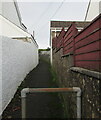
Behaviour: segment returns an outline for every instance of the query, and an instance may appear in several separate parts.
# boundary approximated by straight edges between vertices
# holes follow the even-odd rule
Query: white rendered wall
[[[2,89],[2,91],[0,91],[0,95],[2,94],[2,98],[0,97],[0,104],[2,104],[2,106],[0,106],[2,110],[0,113],[1,114],[2,112],[6,107],[13,97],[17,89],[20,84],[24,79],[29,72],[34,68],[37,66],[38,62],[38,48],[36,44],[32,42],[32,43],[25,42],[17,40],[13,40],[9,38],[5,37],[0,37],[0,46],[2,46],[2,64],[0,60],[0,66],[2,65],[2,75],[0,72],[0,89]],[[1,50],[0,52],[0,58],[1,56]],[[2,40],[2,45],[1,43]]]
[[[2,101],[1,103],[2,99],[2,41],[0,39],[0,114],[2,111]]]

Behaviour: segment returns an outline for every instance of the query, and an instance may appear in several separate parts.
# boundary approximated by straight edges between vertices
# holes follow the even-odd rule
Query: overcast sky
[[[17,0],[18,2],[19,7],[22,19],[22,21],[27,27],[29,32],[32,33],[33,29],[35,32],[35,38],[39,46],[39,48],[45,48],[49,47],[50,33],[50,20],[68,21],[74,20],[79,21],[84,21],[85,16],[89,0],[81,0],[84,2],[80,2],[80,0],[57,0],[59,1],[54,0],[54,3],[53,0],[50,0],[50,2],[46,2],[46,0],[38,1],[40,0],[37,0],[35,3],[35,0],[26,0],[28,1],[24,0]]]

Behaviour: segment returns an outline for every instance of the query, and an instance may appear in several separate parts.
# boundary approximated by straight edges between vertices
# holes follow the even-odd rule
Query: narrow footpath
[[[40,60],[39,65],[28,74],[25,79],[21,86],[19,88],[14,98],[8,106],[6,110],[5,110],[3,114],[4,118],[8,117],[9,118],[21,118],[21,97],[20,93],[22,89],[27,87],[28,88],[49,88],[58,87],[54,81],[52,80],[53,78],[50,67],[50,64],[44,61],[45,60]],[[33,94],[28,94],[27,97],[27,104],[26,108],[27,110],[26,114],[27,118],[63,118],[63,109],[61,101],[57,93],[37,93]]]

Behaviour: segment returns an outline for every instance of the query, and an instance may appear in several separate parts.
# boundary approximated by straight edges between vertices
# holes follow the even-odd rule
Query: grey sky
[[[39,48],[47,48],[49,46],[50,32],[50,20],[60,20],[60,21],[64,20],[69,21],[73,20],[80,21],[84,21],[85,16],[89,0],[86,0],[82,2],[74,0],[67,2],[69,0],[61,0],[61,2],[31,2],[33,1],[27,2],[18,2],[19,7],[23,23],[26,25],[30,33],[32,33],[33,29],[35,32],[35,38],[39,46]],[[58,8],[58,12],[56,12],[57,10]],[[73,2],[74,1],[76,2]]]

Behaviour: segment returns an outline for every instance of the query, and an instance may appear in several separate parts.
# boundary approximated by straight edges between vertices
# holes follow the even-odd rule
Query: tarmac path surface
[[[27,97],[27,118],[61,118],[63,114],[62,106],[59,98],[57,93],[35,93],[33,94],[28,94]],[[27,78],[26,83],[27,87],[32,88],[48,88],[57,87],[57,86],[52,80],[52,75],[50,71],[50,65],[46,62],[41,60],[39,64],[36,69],[35,69],[31,72],[30,73]]]
[[[54,81],[51,79],[53,79],[50,67],[50,64],[43,60],[40,60],[40,61],[37,67],[30,72],[26,77],[20,86],[15,95],[13,99],[6,109],[3,114],[3,118],[21,118],[21,91],[22,89],[27,87],[28,88],[56,88],[58,87]],[[26,105],[26,117],[29,118],[63,118],[63,109],[60,98],[59,97],[58,93],[37,93],[33,94],[27,94]]]

